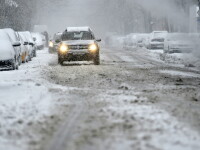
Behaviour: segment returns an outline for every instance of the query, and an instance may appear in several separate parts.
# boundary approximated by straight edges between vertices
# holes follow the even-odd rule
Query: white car
[[[149,47],[147,48],[152,49],[163,49],[164,47],[164,42],[166,35],[167,37],[168,32],[166,31],[153,31],[150,35]]]
[[[20,44],[21,46],[20,40],[17,35],[15,31],[14,30],[10,28],[5,28],[7,29],[3,29],[8,35],[10,38],[13,45],[17,45],[19,46],[14,46],[14,48],[17,58],[19,65],[20,65],[22,61],[21,59],[22,51],[21,53],[21,48]]]
[[[19,43],[13,43],[12,45],[12,42],[10,38],[7,33],[3,30],[0,29],[0,46],[1,44],[0,51],[0,66],[4,68],[11,68],[13,70],[18,69],[18,56],[16,55],[14,47],[16,46],[20,46]]]
[[[29,56],[29,60],[30,62],[35,55],[36,57],[36,53],[35,42],[30,32],[29,31],[25,31],[23,32],[19,32],[24,35],[28,41]]]
[[[167,53],[185,53],[192,52],[194,48],[194,43],[192,42],[192,38],[188,35],[190,34],[182,33],[169,33],[165,40],[164,45],[164,52]]]
[[[132,33],[128,35],[124,38],[124,48],[129,48],[138,46],[137,45],[137,37],[138,33]]]
[[[19,32],[18,33],[21,43],[21,49],[24,53],[24,55],[22,55],[22,63],[28,62],[29,60],[29,48],[28,44],[29,44],[27,39],[25,35]]]
[[[136,41],[137,47],[145,47],[145,44],[146,40],[150,39],[149,38],[149,34],[138,34],[136,38],[137,43]]]
[[[39,33],[31,33],[33,38],[35,39],[36,47],[39,51],[40,50],[44,49],[46,43],[45,36],[42,34],[38,32]]]

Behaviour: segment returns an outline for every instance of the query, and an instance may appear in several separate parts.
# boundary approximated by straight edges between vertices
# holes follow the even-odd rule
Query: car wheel
[[[30,54],[28,57],[28,61],[32,61],[32,58]]]
[[[34,50],[33,57],[36,57],[37,56],[36,51],[37,50]]]
[[[13,59],[11,66],[12,67],[11,70],[16,70],[17,69],[18,71],[18,61],[15,57],[15,59]]]
[[[21,56],[18,56],[18,60],[16,61],[18,61],[18,65],[21,65],[22,63],[22,61]]]
[[[100,58],[99,54],[97,54],[94,59],[93,62],[94,60],[94,65],[100,65]]]
[[[64,62],[59,56],[58,59],[58,63],[61,65],[63,65],[63,61]]]

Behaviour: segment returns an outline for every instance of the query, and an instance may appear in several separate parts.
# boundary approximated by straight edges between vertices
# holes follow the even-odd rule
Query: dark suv
[[[63,65],[63,62],[66,61],[93,61],[95,65],[99,65],[100,63],[100,59],[99,50],[100,52],[99,46],[97,42],[99,42],[102,40],[96,40],[94,35],[90,28],[88,27],[68,27],[62,34],[60,43],[58,47],[58,60],[59,64]]]

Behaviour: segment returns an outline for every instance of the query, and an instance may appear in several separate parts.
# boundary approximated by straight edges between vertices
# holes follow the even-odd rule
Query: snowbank
[[[50,58],[50,56],[45,54],[47,51],[40,51],[38,57],[31,62],[20,67],[20,70],[16,71],[1,71],[0,74],[0,149],[3,150],[7,149],[8,150],[25,150],[29,149],[27,142],[30,142],[30,139],[33,139],[34,133],[27,131],[28,127],[33,125],[34,123],[39,122],[45,118],[43,117],[50,115],[55,102],[52,101],[52,95],[49,91],[49,87],[43,83],[45,83],[41,77],[41,67],[47,65]]]

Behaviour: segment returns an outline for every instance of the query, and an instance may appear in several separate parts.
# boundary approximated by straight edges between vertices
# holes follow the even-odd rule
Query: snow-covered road
[[[0,149],[19,150],[91,150],[95,149],[102,150],[130,150],[134,149],[151,150],[192,150],[200,149],[200,108],[200,73],[197,68],[187,68],[182,65],[167,64],[159,58],[159,53],[153,53],[143,49],[135,49],[125,50],[112,48],[110,49],[102,49],[101,54],[102,65],[96,66],[89,62],[73,63],[68,63],[64,66],[58,65],[56,55],[47,54],[47,50],[38,52],[38,57],[34,59],[31,63],[21,66],[19,71],[10,71],[0,72]]]

